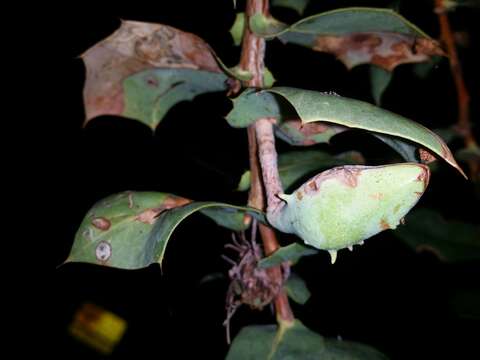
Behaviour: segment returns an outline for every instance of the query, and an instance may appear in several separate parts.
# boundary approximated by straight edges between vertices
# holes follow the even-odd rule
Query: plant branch
[[[458,108],[458,130],[463,137],[467,148],[477,147],[477,144],[472,132],[471,128],[469,108],[470,100],[470,96],[464,80],[462,68],[458,56],[454,37],[447,14],[447,10],[444,4],[444,0],[435,0],[435,12],[438,17],[440,26],[441,38],[445,45],[449,59],[451,71],[455,84],[457,92]],[[475,177],[476,172],[478,172],[478,164],[474,162],[469,162],[472,177]]]
[[[268,16],[268,0],[247,0],[245,15],[245,20],[246,24],[243,36],[241,57],[239,65],[241,69],[249,72],[253,76],[245,85],[249,87],[259,88],[263,87],[264,58],[265,52],[265,40],[255,35],[249,28],[249,18],[257,13],[262,13]],[[265,201],[258,157],[257,136],[257,122],[248,128],[249,154],[251,177],[251,187],[248,204],[253,207],[264,210],[265,206]],[[275,298],[275,308],[278,321],[292,322],[294,317],[290,307],[286,293],[283,288]],[[273,229],[263,224],[259,224],[259,229],[263,243],[264,251],[267,256],[275,251],[279,248],[279,244]],[[276,282],[283,278],[281,267],[272,267],[269,271],[272,281]]]
[[[283,189],[278,170],[277,155],[275,147],[275,140],[273,126],[275,119],[271,118],[264,118],[257,120],[256,131],[259,159],[260,161],[267,198],[267,213],[272,213],[279,209],[284,203],[277,195],[283,193]]]

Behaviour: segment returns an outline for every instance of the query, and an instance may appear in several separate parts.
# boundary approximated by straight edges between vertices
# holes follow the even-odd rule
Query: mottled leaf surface
[[[334,55],[350,69],[361,64],[369,63],[391,71],[399,64],[423,62],[428,60],[433,56],[443,55],[444,53],[437,42],[396,12],[390,9],[359,7],[353,7],[334,10],[311,16],[288,26],[272,18],[257,14],[250,19],[250,27],[259,35],[268,38],[278,37],[282,41],[308,47],[316,51],[326,52]]]
[[[452,262],[474,260],[480,259],[480,226],[459,221],[447,220],[439,213],[433,210],[427,209],[418,209],[410,213],[406,218],[406,224],[397,230],[394,234],[399,238],[406,242],[410,247],[417,251],[429,251],[436,255],[440,260]]]
[[[328,143],[333,136],[344,131],[348,130],[348,128],[320,122],[305,124],[299,119],[294,120],[289,120],[282,123],[275,127],[275,135],[279,138],[291,145],[298,146],[309,146],[321,143]]]
[[[190,100],[198,94],[226,89],[227,76],[223,73],[209,45],[197,36],[166,25],[132,21],[123,21],[120,28],[107,38],[93,46],[82,55],[86,68],[86,81],[84,89],[84,97],[86,116],[86,122],[100,115],[115,115],[127,117],[137,120],[154,129],[173,105],[184,100]]]
[[[435,133],[420,124],[366,102],[321,92],[285,87],[275,87],[260,92],[246,91],[236,98],[233,103],[234,107],[227,116],[227,121],[234,127],[245,127],[262,117],[274,117],[280,123],[295,117],[294,112],[305,123],[324,122],[331,123],[355,129],[359,129],[405,139],[418,144],[442,158],[458,170],[461,174],[466,176],[455,160],[450,150],[443,140]]]
[[[196,202],[170,194],[154,192],[124,192],[106,198],[94,205],[86,215],[77,232],[71,252],[66,262],[83,262],[127,269],[135,269],[145,267],[153,263],[161,263],[170,237],[177,226],[188,216],[198,211],[211,218],[219,225],[238,231],[246,228],[243,219],[246,211],[261,221],[265,221],[262,213],[253,209],[214,202]]]
[[[293,359],[312,360],[324,359],[333,360],[383,360],[388,359],[375,349],[363,344],[348,341],[327,339],[305,327],[300,321],[295,320],[293,324],[270,325],[250,326],[243,328],[234,340],[226,358],[228,360],[268,360],[266,359],[277,360]]]

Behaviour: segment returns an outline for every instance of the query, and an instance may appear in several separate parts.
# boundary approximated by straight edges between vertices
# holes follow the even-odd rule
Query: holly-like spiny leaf
[[[319,359],[338,360],[384,360],[387,358],[375,349],[363,344],[341,340],[327,339],[305,327],[298,319],[291,323],[280,323],[280,326],[272,325],[264,325],[250,326],[243,328],[235,338],[226,357],[227,360],[257,360],[261,359],[278,360],[290,359],[315,360]]]
[[[405,139],[417,144],[442,158],[466,177],[454,158],[450,150],[443,140],[435,133],[421,125],[389,111],[380,108],[366,102],[321,92],[285,87],[275,87],[258,92],[249,89],[233,100],[233,108],[226,118],[230,125],[237,127],[246,127],[260,118],[271,117],[277,119],[278,124],[299,117],[303,123],[326,122],[354,129],[359,129]]]
[[[245,229],[247,225],[243,223],[245,211],[261,221],[265,221],[262,213],[254,209],[213,202],[196,202],[170,194],[155,192],[124,192],[110,196],[94,205],[86,215],[78,230],[69,256],[65,262],[84,262],[126,269],[135,269],[144,267],[157,262],[161,264],[168,241],[175,228],[187,217],[195,212],[199,211],[212,219],[218,224],[236,231]]]
[[[418,252],[423,251],[430,251],[443,261],[454,262],[480,259],[480,226],[452,220],[447,220],[440,214],[433,210],[423,208],[411,212],[406,218],[406,225],[397,230],[394,234],[400,239],[406,242],[412,248]]]
[[[154,129],[172,106],[181,101],[188,100],[199,94],[224,90],[228,88],[227,82],[228,78],[224,73],[225,66],[221,64],[209,45],[197,36],[166,25],[132,21],[122,21],[121,27],[110,36],[86,51],[82,56],[87,71],[84,95],[86,122],[100,115],[116,115],[135,119]]]
[[[250,18],[250,27],[257,35],[269,38],[277,37],[284,42],[297,44],[311,48],[316,51],[331,53],[344,63],[349,69],[361,64],[369,63],[391,71],[399,64],[423,62],[428,60],[433,56],[445,55],[438,43],[414,25],[393,10],[377,8],[353,7],[333,10],[308,17],[289,26],[282,23],[269,16],[261,14],[256,14]]]

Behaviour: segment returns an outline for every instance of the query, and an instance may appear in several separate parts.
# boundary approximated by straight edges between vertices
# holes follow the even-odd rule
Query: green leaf
[[[305,12],[304,11],[310,0],[272,0],[271,5],[274,6],[283,7],[291,9],[295,11],[300,15],[301,15]]]
[[[296,44],[311,48],[317,51],[330,53],[336,56],[350,69],[361,64],[370,63],[391,71],[399,64],[421,62],[429,60],[433,56],[445,55],[439,44],[414,25],[393,10],[379,8],[353,7],[334,10],[307,17],[289,26],[278,21],[271,17],[260,14],[256,14],[250,18],[250,28],[258,35],[269,39],[277,37],[284,42]]]
[[[307,302],[311,295],[309,290],[306,285],[305,281],[296,274],[292,272],[285,285],[285,288],[288,296],[297,303],[303,305]]]
[[[330,139],[337,134],[349,129],[347,128],[319,122],[315,123],[305,124],[299,119],[287,120],[275,127],[275,135],[279,138],[291,145],[298,146],[309,146],[320,143],[329,143]]]
[[[157,69],[155,70],[148,70],[134,75],[124,80],[123,84],[124,98],[124,109],[121,115],[129,118],[136,119],[147,125],[154,130],[160,121],[172,106],[182,101],[191,100],[197,95],[212,92],[227,90],[226,82],[227,78],[223,73],[215,73],[204,71],[185,69]]]
[[[234,107],[226,117],[228,122],[233,126],[247,126],[262,117],[274,117],[280,123],[289,118],[299,118],[305,123],[320,122],[320,121],[337,124],[350,128],[360,129],[401,138],[414,142],[431,151],[444,159],[466,177],[454,158],[450,150],[443,140],[435,133],[421,125],[398,115],[365,102],[334,95],[308,90],[284,87],[275,87],[261,92],[248,91],[244,92],[234,100]]]
[[[439,64],[444,58],[440,56],[433,56],[430,61],[413,64],[413,68],[412,69],[414,74],[421,79],[426,79]]]
[[[371,87],[372,95],[377,106],[381,106],[381,99],[384,92],[388,86],[392,79],[393,73],[375,65],[370,65],[370,75]]]
[[[378,133],[372,133],[372,135],[391,147],[405,160],[411,162],[418,162],[416,154],[417,147],[412,143],[403,140],[397,137],[383,135]]]
[[[121,27],[109,37],[93,46],[82,55],[87,70],[84,91],[84,99],[87,122],[100,115],[115,115],[127,117],[137,120],[154,129],[172,106],[181,101],[188,100],[199,94],[227,89],[226,81],[228,77],[222,72],[225,67],[216,56],[208,44],[195,35],[165,25],[132,21],[122,21]]]
[[[326,152],[318,150],[306,150],[302,151],[294,151],[281,153],[278,158],[278,169],[281,181],[284,189],[288,189],[298,180],[315,171],[337,165],[348,164],[363,164],[364,160],[361,154],[354,151],[346,152],[333,156]],[[238,188],[241,192],[250,189],[250,172],[248,171],[242,175]]]
[[[382,166],[348,166],[338,167],[322,172],[308,181],[291,194],[280,194],[279,196],[284,202],[277,207],[268,210],[267,219],[272,226],[283,232],[296,234],[308,245],[329,251],[333,264],[336,260],[337,250],[362,244],[364,240],[384,230],[396,228],[403,218],[418,201],[423,194],[428,184],[430,171],[427,166],[413,163],[401,163]]]
[[[254,209],[213,202],[192,202],[187,199],[164,193],[150,192],[124,192],[106,198],[94,205],[86,215],[77,232],[71,252],[66,262],[84,262],[126,269],[135,269],[144,267],[157,262],[161,264],[169,238],[179,223],[194,212],[199,211],[212,219],[219,225],[235,230],[242,230],[246,228],[243,222],[243,214],[247,212],[261,221],[265,221],[264,216],[260,211]]]
[[[229,31],[233,39],[234,43],[235,46],[239,46],[241,43],[245,26],[245,13],[241,12],[242,13],[237,13],[236,16],[234,23]]]
[[[287,246],[281,247],[269,256],[264,258],[259,261],[258,266],[261,268],[266,268],[276,266],[288,261],[295,263],[303,256],[308,256],[317,254],[319,252],[314,248],[298,243],[294,243]]]
[[[233,342],[226,358],[228,360],[235,360],[239,359],[244,360],[281,360],[290,359],[315,360],[319,359],[338,360],[383,360],[387,358],[384,355],[369,346],[353,342],[331,339],[327,339],[305,327],[298,319],[291,323],[280,323],[280,326],[270,325],[249,326],[242,329]]]
[[[406,242],[410,247],[417,251],[429,251],[435,254],[439,259],[450,262],[454,262],[474,260],[480,259],[480,226],[457,221],[448,221],[441,216],[438,212],[428,209],[418,209],[410,213],[406,218],[406,225],[398,229],[394,234],[399,238]]]
[[[251,184],[251,172],[250,170],[246,170],[242,175],[237,188],[237,191],[246,191],[250,188]]]

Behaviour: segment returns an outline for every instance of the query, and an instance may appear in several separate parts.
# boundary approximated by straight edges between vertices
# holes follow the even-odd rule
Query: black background
[[[197,34],[209,43],[226,64],[233,66],[238,59],[240,49],[233,47],[228,31],[235,17],[231,1],[176,1],[140,7],[133,4],[130,11],[100,14],[72,6],[61,17],[61,31],[55,36],[66,39],[56,59],[62,70],[59,82],[63,90],[58,94],[58,111],[55,115],[55,157],[59,174],[54,182],[59,212],[56,219],[55,248],[55,266],[67,257],[77,228],[87,210],[98,200],[112,193],[127,190],[155,190],[173,193],[199,200],[218,200],[243,204],[246,196],[233,191],[241,174],[248,168],[246,131],[230,128],[222,117],[230,110],[230,102],[221,94],[202,95],[192,102],[184,102],[171,109],[154,134],[146,127],[134,121],[113,117],[100,117],[82,129],[84,114],[82,103],[84,68],[78,55],[117,29],[120,18],[163,23]],[[296,269],[307,281],[313,296],[305,306],[292,305],[295,313],[307,326],[323,335],[364,342],[376,347],[393,359],[436,358],[470,358],[475,351],[478,357],[478,321],[457,316],[448,302],[458,290],[478,287],[479,263],[444,264],[428,253],[416,254],[388,232],[374,237],[353,252],[341,251],[334,266],[330,265],[327,252],[303,260]],[[200,216],[191,216],[176,230],[167,249],[162,273],[157,265],[135,271],[118,270],[82,264],[69,264],[55,270],[55,355],[67,358],[77,356],[94,358],[100,355],[69,337],[67,328],[76,309],[84,302],[93,302],[118,314],[128,320],[128,332],[112,355],[140,358],[151,356],[168,359],[185,357],[193,351],[196,357],[222,358],[227,350],[223,323],[226,279],[199,285],[201,279],[209,273],[226,273],[228,266],[220,257],[231,234]],[[360,66],[349,72],[332,56],[273,41],[268,44],[266,64],[277,79],[277,84],[338,93],[343,96],[371,101],[367,66]],[[394,79],[384,98],[384,107],[434,128],[445,127],[456,120],[456,93],[447,62],[443,60],[425,81],[415,77],[407,64],[396,69]],[[448,218],[478,222],[478,205],[472,184],[464,180],[443,162],[439,171],[433,175],[429,189],[418,205],[438,208]],[[451,16],[454,28],[470,33],[470,47],[460,48],[467,84],[472,94],[472,119],[478,119],[478,59],[474,52],[478,42],[478,11],[460,9]],[[319,149],[337,152],[356,149],[363,152],[370,164],[379,164],[396,154],[368,134],[352,131],[334,138],[331,145],[318,145]],[[438,36],[437,20],[428,1],[404,1],[401,13],[432,36]],[[269,308],[260,313],[242,308],[231,322],[233,335],[244,325],[275,322]],[[357,5],[384,6],[384,1],[312,1],[308,14],[343,6]],[[276,10],[273,14],[288,22],[296,20],[295,12]],[[279,141],[279,151],[290,149]],[[293,239],[282,236],[285,243]]]

